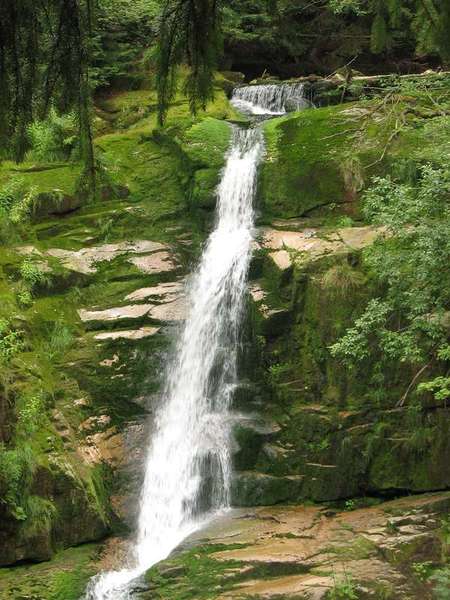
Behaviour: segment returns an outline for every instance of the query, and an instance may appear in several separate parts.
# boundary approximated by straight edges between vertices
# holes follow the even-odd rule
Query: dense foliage
[[[75,108],[79,123],[80,143],[86,168],[85,172],[91,189],[95,189],[95,170],[91,129],[89,68],[93,18],[93,4],[91,0],[75,1],[48,0],[38,3],[28,0],[6,0],[0,4],[0,86],[2,90],[0,108],[0,144],[3,156],[10,151],[17,161],[22,161],[29,147],[29,127],[34,120],[45,118],[54,104],[62,113]]]
[[[439,376],[430,382],[422,385],[420,389],[433,391],[437,399],[446,400],[450,395],[450,380],[449,376],[450,348],[448,341],[450,318],[450,273],[448,267],[450,263],[450,172],[427,165],[421,168],[416,182],[412,184],[399,183],[390,178],[376,178],[365,196],[364,211],[368,222],[384,228],[385,234],[365,254],[365,264],[378,281],[381,289],[385,290],[383,295],[370,301],[366,309],[345,336],[332,347],[332,352],[350,366],[365,363],[375,355],[378,375],[382,374],[391,363],[416,367],[416,372],[400,403],[405,401],[410,391],[432,370],[440,372]]]

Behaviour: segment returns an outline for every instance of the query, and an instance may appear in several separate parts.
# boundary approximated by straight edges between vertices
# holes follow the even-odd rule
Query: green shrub
[[[450,273],[448,267],[450,259],[450,213],[449,209],[450,189],[450,171],[424,164],[418,171],[416,184],[403,183],[389,177],[373,179],[371,188],[364,194],[364,214],[370,224],[384,227],[386,235],[379,238],[363,252],[364,265],[380,291],[380,297],[371,299],[350,328],[331,348],[331,353],[348,366],[357,368],[379,388],[381,381],[376,379],[378,375],[395,367],[416,373],[399,402],[403,404],[422,382],[420,378],[423,372],[427,376],[436,362],[441,362],[444,371],[450,362],[450,352],[446,353],[447,334],[445,317],[450,301]],[[439,400],[446,400],[449,394],[449,383],[446,375],[421,387],[419,391],[432,392]]]
[[[416,576],[420,581],[425,582],[429,578],[432,567],[432,563],[428,561],[429,562],[415,563],[412,564],[412,569]]]
[[[29,216],[34,202],[35,192],[35,188],[27,189],[23,178],[17,177],[11,177],[6,183],[0,186],[0,240],[6,243],[11,242],[14,238],[14,226],[22,223],[28,221]]]
[[[33,299],[31,293],[28,289],[23,289],[25,290],[20,290],[17,294],[17,301],[20,307],[25,308],[30,307],[33,301]]]
[[[17,433],[28,436],[35,432],[41,425],[44,418],[45,402],[43,394],[38,392],[20,397],[17,402]]]
[[[356,585],[350,577],[346,576],[343,579],[336,581],[334,587],[330,591],[327,597],[330,600],[357,600],[358,598]]]
[[[35,287],[39,285],[43,285],[48,283],[49,277],[47,273],[37,264],[30,259],[25,259],[22,263],[20,267],[20,274],[24,282],[28,284],[31,290]]]
[[[27,154],[27,159],[42,162],[52,162],[62,160],[66,160],[74,156],[77,148],[78,132],[75,114],[71,113],[64,115],[58,115],[53,108],[45,120],[33,122],[28,128],[28,134],[30,141],[31,149]]]
[[[8,213],[20,197],[23,191],[24,187],[24,182],[23,178],[17,177],[12,177],[2,186],[0,186],[0,213]]]

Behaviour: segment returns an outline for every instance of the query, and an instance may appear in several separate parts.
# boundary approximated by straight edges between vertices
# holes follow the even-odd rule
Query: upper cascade
[[[283,83],[279,84],[249,85],[241,87],[234,90],[231,102],[240,111],[254,115],[266,115],[271,116],[281,115],[291,111],[301,110],[310,106],[310,102],[305,97],[305,88],[303,83]]]

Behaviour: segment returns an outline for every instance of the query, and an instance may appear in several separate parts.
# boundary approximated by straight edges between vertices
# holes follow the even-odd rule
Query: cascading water
[[[231,417],[229,411],[232,393],[236,383],[239,331],[246,289],[253,236],[253,207],[258,165],[264,147],[261,130],[257,128],[233,129],[233,140],[219,187],[216,225],[209,237],[198,267],[191,280],[188,291],[188,315],[167,374],[162,404],[156,419],[155,429],[147,457],[145,477],[140,502],[137,539],[127,567],[122,570],[100,574],[91,580],[85,598],[89,600],[116,600],[130,598],[130,583],[154,564],[163,559],[209,515],[222,508],[228,508],[231,470]]]
[[[309,102],[304,98],[304,85],[301,83],[286,83],[284,84],[254,85],[244,86],[236,89],[233,95],[232,101],[235,107],[243,112],[254,115],[273,116],[286,114],[288,108],[291,110],[300,110],[309,106]]]

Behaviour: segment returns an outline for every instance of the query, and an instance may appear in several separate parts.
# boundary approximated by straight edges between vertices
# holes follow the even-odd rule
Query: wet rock
[[[247,472],[239,472],[235,474],[232,486],[232,502],[234,506],[256,506],[277,504],[283,502],[298,500],[302,495],[302,488],[303,476],[292,476],[278,477],[256,472],[249,471]]]
[[[59,259],[66,268],[85,274],[92,274],[96,272],[95,263],[108,262],[124,254],[146,254],[152,252],[157,252],[168,247],[164,244],[147,240],[139,240],[132,242],[122,242],[84,248],[77,251],[73,251],[57,248],[48,250],[47,254]]]
[[[185,298],[179,298],[178,300],[155,306],[153,306],[149,312],[149,316],[154,320],[166,322],[177,322],[185,319],[187,307]]]
[[[130,341],[135,340],[140,340],[149,337],[153,336],[160,331],[159,327],[144,326],[138,329],[132,330],[126,330],[105,332],[99,333],[94,336],[94,339],[101,341],[128,340]]]
[[[144,273],[149,274],[168,272],[176,270],[177,266],[172,255],[167,252],[158,252],[148,256],[133,257],[128,260],[131,263]]]
[[[82,445],[78,448],[78,452],[83,461],[92,466],[99,464],[104,463],[113,468],[119,467],[124,458],[124,444],[122,435],[118,433],[115,427],[112,427],[103,432],[98,432],[86,437]]]
[[[388,525],[392,513],[405,518],[414,511],[420,511],[426,521],[430,519],[433,501],[448,501],[450,493],[411,497],[385,503],[373,508],[358,509],[350,512],[328,511],[316,506],[278,506],[237,510],[218,518],[187,540],[179,551],[146,575],[153,589],[143,597],[147,600],[159,595],[161,588],[168,598],[194,588],[200,598],[205,590],[205,583],[186,567],[192,563],[192,557],[207,558],[209,571],[215,573],[214,582],[218,600],[241,600],[245,598],[296,600],[326,599],[339,584],[346,584],[348,594],[359,599],[401,598],[407,600],[429,600],[432,596],[429,584],[425,587],[409,567],[416,560],[441,564],[442,558],[437,557],[436,549],[443,550],[443,542],[438,531],[431,529],[424,533],[434,542],[427,541],[421,546],[417,539],[414,543],[414,552],[406,557],[399,561],[396,554],[385,553],[387,544],[410,545],[409,536],[396,534]],[[380,532],[380,539],[367,539],[361,529]]]
[[[270,257],[278,268],[283,271],[290,268],[297,257],[300,261],[317,259],[328,254],[345,253],[363,248],[373,243],[375,239],[383,234],[384,228],[364,227],[349,227],[335,230],[327,233],[309,229],[301,231],[283,231],[268,229],[264,232],[263,245],[270,250]]]
[[[173,282],[161,283],[155,286],[149,287],[141,288],[127,295],[125,299],[134,302],[138,302],[146,300],[150,298],[153,300],[157,300],[161,302],[169,302],[178,298],[183,290],[184,288],[184,283],[179,281]]]
[[[101,328],[102,324],[113,323],[124,321],[133,321],[140,320],[148,314],[153,305],[149,304],[136,304],[100,310],[93,310],[79,309],[78,312],[81,321],[92,326],[97,326]]]

